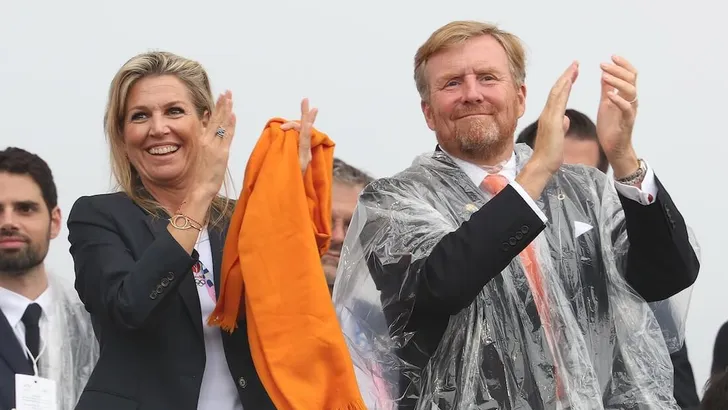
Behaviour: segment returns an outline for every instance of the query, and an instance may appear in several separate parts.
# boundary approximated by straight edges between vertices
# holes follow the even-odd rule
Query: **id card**
[[[30,375],[20,374],[15,374],[16,392],[16,410],[58,410],[57,406],[56,385],[54,380],[47,379]]]

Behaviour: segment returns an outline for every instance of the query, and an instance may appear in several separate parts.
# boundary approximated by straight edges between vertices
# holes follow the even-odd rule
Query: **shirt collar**
[[[496,166],[488,167],[477,165],[458,158],[450,154],[443,150],[443,151],[471,180],[475,186],[480,186],[485,177],[491,174],[498,174],[503,176],[510,182],[516,179],[516,158],[514,152],[508,160]]]
[[[24,296],[4,288],[0,287],[0,309],[7,319],[11,328],[15,328],[21,320],[29,304],[34,303],[38,303],[42,309],[41,319],[50,314],[53,308],[52,297],[49,287],[34,301],[29,299]]]

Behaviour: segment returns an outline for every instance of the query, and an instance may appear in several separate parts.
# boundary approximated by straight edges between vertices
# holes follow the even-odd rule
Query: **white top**
[[[197,287],[202,316],[206,361],[197,408],[199,410],[243,410],[235,383],[227,363],[222,341],[221,329],[217,326],[210,326],[206,323],[215,306],[214,293],[214,269],[208,232],[205,228],[200,234],[195,248],[199,255],[199,260],[208,272],[204,273],[205,284]]]
[[[40,369],[39,377],[49,377],[49,374],[60,374],[60,356],[52,346],[59,346],[61,341],[53,340],[61,333],[53,330],[53,326],[58,325],[52,320],[56,308],[51,291],[48,287],[36,300],[31,300],[22,295],[16,293],[4,288],[0,287],[0,309],[5,316],[10,326],[13,330],[19,342],[21,347],[26,346],[25,339],[25,326],[21,320],[28,306],[33,303],[38,303],[43,311],[39,320],[40,338],[39,350],[40,354],[38,360],[44,362]],[[28,350],[23,348],[27,358]],[[46,369],[50,371],[44,375]]]

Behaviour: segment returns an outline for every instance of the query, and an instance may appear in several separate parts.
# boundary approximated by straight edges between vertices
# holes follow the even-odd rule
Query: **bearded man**
[[[28,408],[27,402],[20,402],[29,392],[20,392],[24,397],[16,397],[16,385],[54,386],[56,397],[39,396],[56,402],[56,408],[60,410],[73,410],[97,360],[99,352],[90,319],[71,284],[49,273],[44,263],[51,240],[57,237],[61,228],[61,217],[56,188],[51,171],[46,162],[38,156],[22,149],[10,147],[0,152],[0,410],[15,408]],[[54,389],[44,390],[48,395]]]
[[[435,31],[416,53],[414,74],[424,116],[438,143],[434,152],[417,157],[411,166],[393,177],[376,180],[362,191],[344,246],[333,299],[341,322],[365,323],[375,312],[361,318],[353,307],[363,300],[377,305],[389,331],[346,336],[359,374],[380,409],[678,409],[672,396],[672,370],[668,353],[682,346],[682,326],[671,326],[675,334],[665,337],[649,303],[660,303],[693,285],[699,271],[699,260],[685,221],[651,167],[635,153],[631,137],[637,110],[636,70],[626,59],[616,56],[601,65],[601,92],[596,126],[599,141],[613,169],[613,180],[592,167],[563,164],[565,131],[570,127],[565,112],[570,91],[578,76],[579,63],[572,63],[554,85],[540,119],[534,149],[513,142],[517,121],[526,110],[525,55],[519,38],[490,24],[458,20]],[[675,322],[684,319],[684,311],[673,309]]]

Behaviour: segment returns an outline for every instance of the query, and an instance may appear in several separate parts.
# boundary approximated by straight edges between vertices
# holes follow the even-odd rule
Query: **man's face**
[[[61,215],[58,206],[49,212],[42,195],[40,188],[30,176],[0,172],[0,275],[9,276],[21,276],[40,265],[47,255],[50,239],[56,238],[60,231],[61,223]]]
[[[564,142],[564,162],[568,164],[580,164],[594,167],[598,167],[600,160],[599,144],[594,140],[582,139],[572,136],[567,136]]]
[[[332,233],[331,244],[328,251],[322,258],[322,262],[327,282],[332,289],[335,279],[342,245],[356,206],[359,194],[364,187],[360,185],[349,185],[335,181],[332,187]]]
[[[504,49],[494,37],[483,35],[441,52],[429,59],[425,68],[426,77],[429,87],[429,101],[422,101],[422,109],[428,125],[436,134],[439,144],[449,153],[474,162],[500,155],[512,142],[517,120],[524,114],[526,89],[524,85],[517,86],[510,71],[508,57]]]

